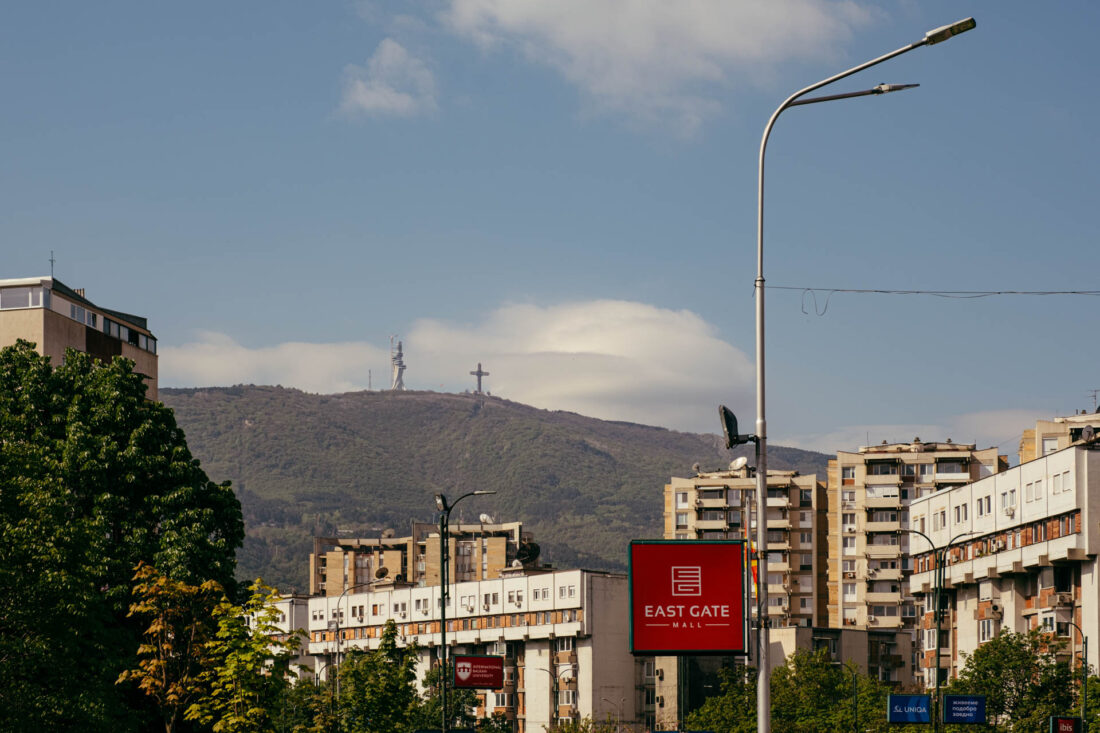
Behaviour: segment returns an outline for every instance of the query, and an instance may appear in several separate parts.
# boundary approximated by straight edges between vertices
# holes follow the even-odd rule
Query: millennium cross
[[[477,388],[475,394],[482,394],[482,377],[489,376],[490,373],[482,370],[482,364],[479,362],[477,366],[477,370],[469,372],[469,374],[477,378]]]

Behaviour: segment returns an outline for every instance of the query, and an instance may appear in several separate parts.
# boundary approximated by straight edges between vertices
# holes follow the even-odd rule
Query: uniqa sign
[[[904,695],[890,694],[888,698],[888,723],[931,723],[931,695]]]
[[[745,579],[745,546],[742,540],[701,541],[673,540],[633,540],[629,549],[631,652],[638,655],[665,654],[746,654]]]

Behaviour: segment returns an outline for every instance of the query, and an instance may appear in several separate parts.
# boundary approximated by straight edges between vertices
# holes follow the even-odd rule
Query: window
[[[955,506],[955,523],[958,524],[967,521],[968,507],[966,504]]]
[[[856,555],[856,537],[842,537],[843,547],[843,555]]]
[[[854,602],[857,600],[856,591],[856,583],[843,583],[843,598],[845,602]]]
[[[855,531],[856,527],[855,513],[842,513],[842,523],[844,531]]]
[[[675,517],[675,525],[677,529],[687,528],[688,524],[688,512],[676,512]]]
[[[1054,474],[1052,478],[1052,494],[1060,494],[1062,487],[1062,474]]]
[[[1024,498],[1025,502],[1030,502],[1033,500],[1034,496],[1033,488],[1034,486],[1033,482],[1030,482],[1025,485]]]
[[[842,502],[855,502],[855,490],[842,490]]]
[[[688,499],[688,492],[676,492],[676,508],[686,508],[689,506]]]
[[[1043,495],[1043,479],[1039,479],[1035,482],[1034,491],[1035,491],[1034,496],[1036,500],[1041,499]]]
[[[855,479],[855,466],[843,466],[842,469],[842,479],[853,480]]]
[[[898,465],[894,462],[889,462],[887,463],[867,463],[868,474],[873,476],[878,475],[898,475]]]
[[[1042,440],[1042,455],[1047,455],[1057,450],[1057,445],[1058,441],[1057,437],[1044,437]]]
[[[812,543],[812,533],[808,532],[799,532],[799,540],[800,544],[807,545]]]
[[[994,624],[993,619],[982,619],[979,624],[979,643],[983,643],[991,640],[994,636]]]
[[[853,560],[842,560],[842,572],[854,572],[856,568],[856,562]]]
[[[494,707],[514,707],[515,693],[494,693]]]
[[[934,474],[934,468],[932,463],[919,464],[919,475],[922,482],[930,482]]]
[[[555,640],[555,650],[559,652],[571,652],[575,650],[575,641],[574,637],[560,637]]]
[[[806,489],[801,489],[799,493],[801,506],[811,506],[813,502],[812,490]]]
[[[558,699],[558,704],[564,706],[572,706],[576,705],[577,697],[577,690],[564,689],[559,690]]]

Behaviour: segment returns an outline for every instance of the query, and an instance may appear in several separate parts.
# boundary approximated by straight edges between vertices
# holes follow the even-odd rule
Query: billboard
[[[1077,717],[1063,716],[1052,716],[1050,719],[1050,733],[1079,733],[1083,730],[1081,718]]]
[[[931,709],[931,695],[911,695],[889,694],[888,699],[888,723],[928,723],[932,722]]]
[[[953,695],[949,694],[943,696],[943,722],[961,724],[986,724],[986,697],[982,695]]]
[[[501,689],[504,685],[503,657],[495,656],[469,655],[453,655],[453,687],[460,688]]]
[[[630,607],[630,640],[632,653],[639,655],[666,654],[747,654],[745,590],[745,543],[740,540],[693,541],[689,540],[633,540],[629,547]]]

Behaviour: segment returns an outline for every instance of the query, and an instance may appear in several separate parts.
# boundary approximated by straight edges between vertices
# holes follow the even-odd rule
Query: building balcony
[[[724,510],[727,506],[727,500],[724,498],[696,498],[694,502],[694,507],[702,509],[713,509]]]
[[[785,560],[773,560],[769,559],[767,566],[767,572],[788,572],[790,569],[789,561]],[[774,545],[770,543],[768,548],[772,548]]]
[[[865,601],[869,604],[890,604],[901,603],[901,592],[867,592],[865,595]]]
[[[788,590],[785,584],[774,584],[770,583],[767,586],[768,594],[772,596],[787,595]]]
[[[789,551],[791,547],[789,539],[779,540],[781,541],[770,540],[767,544],[767,549],[770,551],[781,551],[785,552]]]
[[[867,558],[897,558],[902,554],[900,545],[884,545],[868,544],[865,549]]]
[[[768,617],[784,617],[789,615],[789,607],[785,605],[774,606],[770,605],[768,607]]]
[[[901,476],[898,474],[892,474],[876,475],[868,474],[864,480],[864,487],[875,486],[880,486],[899,485],[901,482]]]
[[[965,472],[936,472],[934,478],[935,482],[964,483],[968,483],[972,481],[969,471]]]
[[[902,506],[902,501],[898,495],[893,497],[869,497],[865,499],[864,504],[865,508],[898,508]]]
[[[896,521],[891,522],[867,522],[864,527],[865,532],[891,532],[898,531],[901,527],[900,523]]]
[[[874,628],[884,629],[901,628],[903,621],[901,616],[876,616],[873,614],[867,614],[868,625]]]
[[[898,568],[877,568],[877,569],[868,569],[867,577],[876,580],[900,580],[902,576],[902,571]]]
[[[790,530],[791,524],[789,518],[769,518],[767,521],[767,529],[786,530]]]
[[[775,498],[768,496],[766,506],[770,508],[784,508],[788,507],[790,503],[790,499],[785,497]]]
[[[694,528],[697,530],[726,530],[728,526],[728,521],[721,519],[698,519],[695,523]]]

